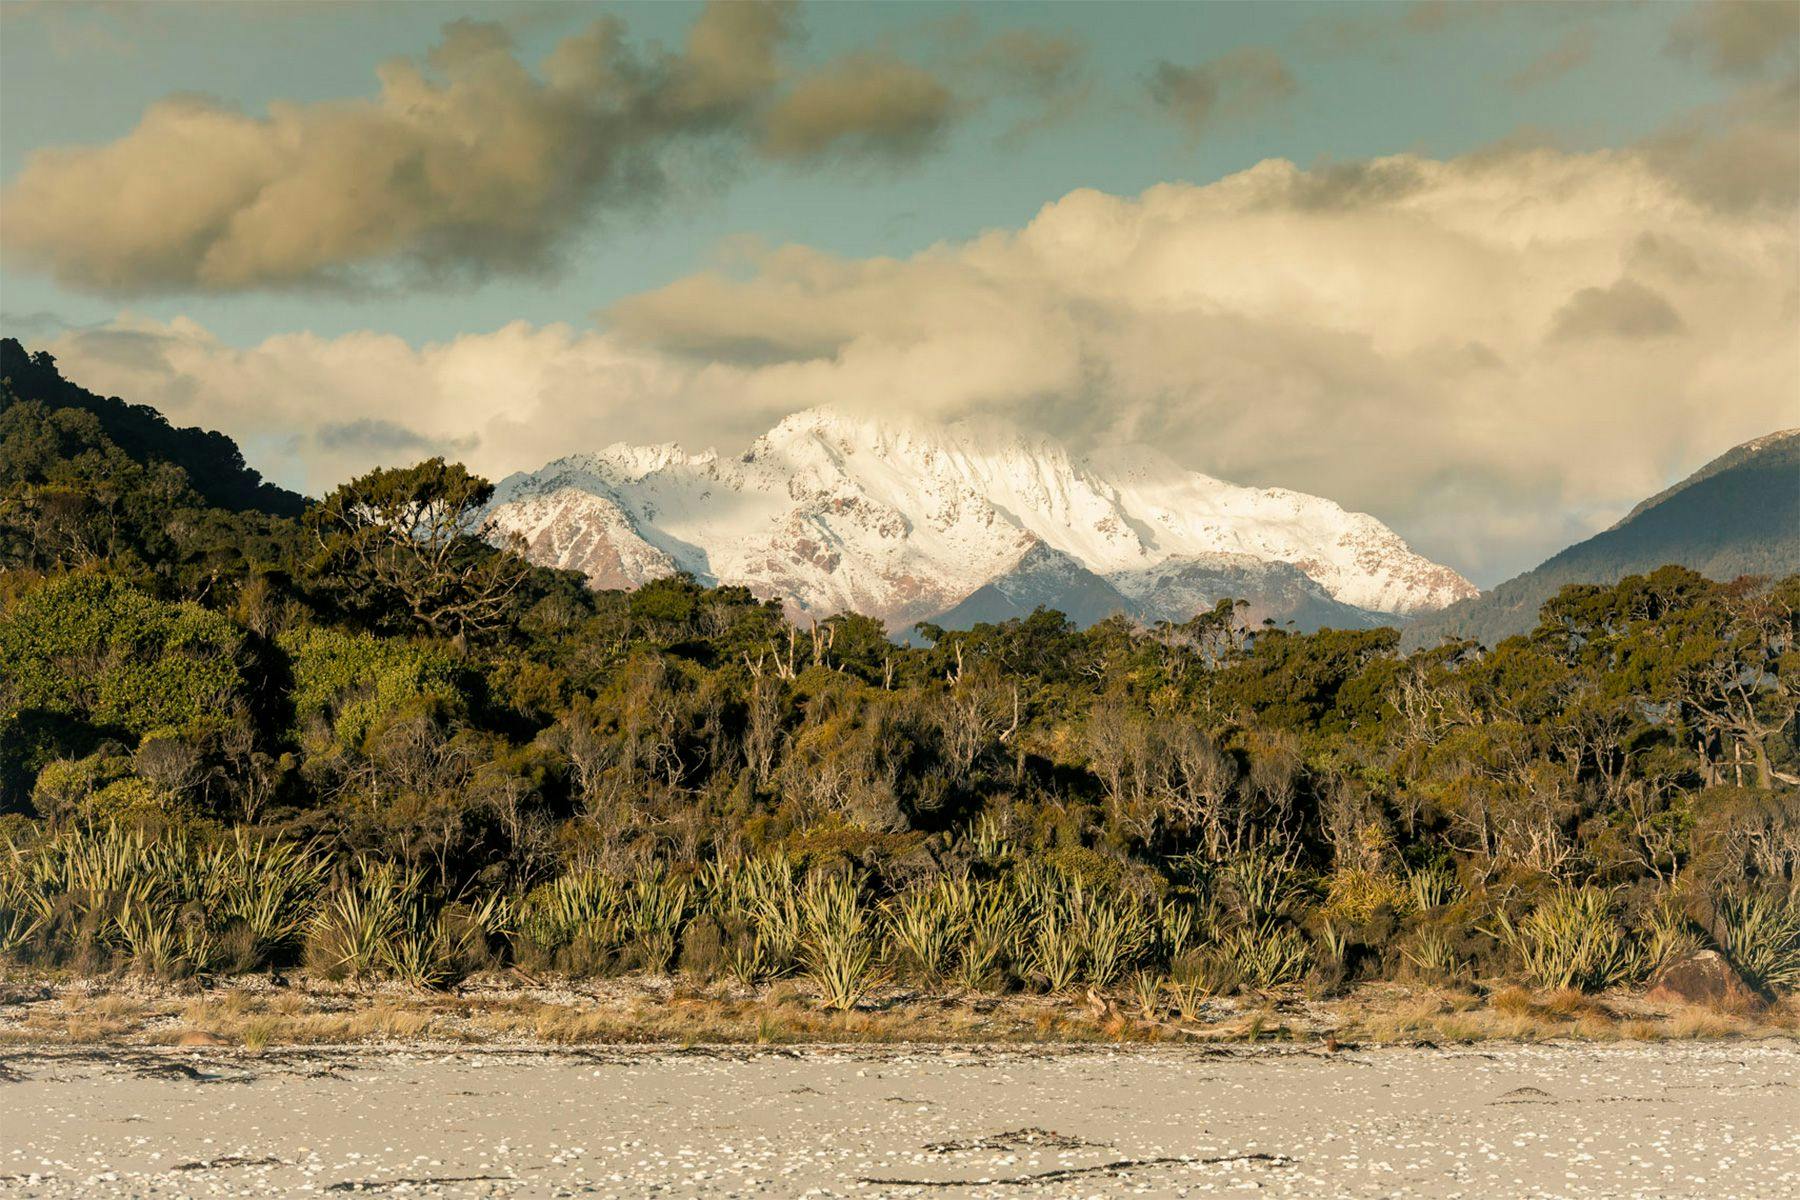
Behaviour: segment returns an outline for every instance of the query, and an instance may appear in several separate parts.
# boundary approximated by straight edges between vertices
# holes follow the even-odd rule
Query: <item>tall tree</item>
[[[398,608],[418,627],[441,636],[470,636],[490,632],[501,625],[531,569],[517,551],[517,542],[499,549],[489,543],[497,531],[481,515],[494,490],[488,481],[438,457],[407,468],[380,468],[340,486],[308,512],[307,521],[317,538],[318,554],[312,565],[315,578],[334,588],[340,603],[377,621]]]

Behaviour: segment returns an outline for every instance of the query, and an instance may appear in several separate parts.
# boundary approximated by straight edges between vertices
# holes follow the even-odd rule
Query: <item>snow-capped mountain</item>
[[[499,528],[523,536],[534,561],[584,572],[596,588],[628,587],[681,570],[708,582],[741,584],[813,617],[852,610],[880,617],[896,630],[971,603],[983,612],[1047,604],[1087,622],[1117,611],[1141,619],[1184,619],[1222,596],[1249,599],[1277,617],[1308,625],[1367,623],[1369,613],[1408,614],[1436,609],[1477,592],[1460,574],[1419,556],[1377,519],[1300,492],[1240,487],[1181,468],[1154,450],[1132,446],[1078,459],[1057,441],[979,420],[938,426],[816,409],[787,417],[739,458],[620,444],[502,480],[489,513]]]

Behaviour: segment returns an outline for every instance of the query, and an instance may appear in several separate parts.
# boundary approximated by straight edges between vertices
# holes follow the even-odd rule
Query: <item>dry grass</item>
[[[0,1043],[171,1044],[204,1036],[257,1052],[268,1047],[393,1042],[568,1045],[642,1043],[672,1044],[1213,1042],[1220,1043],[1316,1042],[1330,1030],[1343,1043],[1371,1045],[1560,1040],[1627,1041],[1793,1035],[1800,1031],[1800,1004],[1793,999],[1755,1015],[1651,1004],[1627,993],[1533,992],[1520,987],[1419,989],[1390,984],[1365,985],[1329,1002],[1278,992],[1146,1016],[1129,991],[1091,999],[1031,994],[922,993],[888,988],[851,1010],[829,1010],[792,979],[759,989],[639,976],[583,985],[534,986],[490,978],[449,993],[310,982],[286,989],[255,982],[198,994],[126,980],[109,987],[88,982],[50,988],[50,998],[0,1007]]]

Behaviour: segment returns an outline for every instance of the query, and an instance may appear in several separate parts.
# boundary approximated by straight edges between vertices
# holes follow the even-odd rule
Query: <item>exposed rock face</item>
[[[799,614],[821,617],[849,609],[878,617],[895,629],[952,612],[1006,615],[1038,605],[1065,609],[1085,624],[1118,610],[1153,619],[1183,620],[1229,591],[1271,616],[1310,624],[1369,625],[1369,614],[1407,614],[1440,608],[1477,590],[1454,571],[1419,556],[1380,521],[1314,496],[1278,489],[1240,487],[1181,468],[1147,446],[1117,449],[1082,460],[1053,440],[982,422],[934,425],[813,410],[786,418],[740,457],[622,444],[502,480],[490,513],[500,529],[523,535],[536,562],[585,572],[595,587],[631,587],[679,569],[705,582],[741,584]]]
[[[1657,974],[1647,995],[1648,1000],[1661,1003],[1703,1004],[1729,1011],[1753,1011],[1765,1006],[1765,1001],[1720,954],[1712,950],[1703,950],[1669,965]]]

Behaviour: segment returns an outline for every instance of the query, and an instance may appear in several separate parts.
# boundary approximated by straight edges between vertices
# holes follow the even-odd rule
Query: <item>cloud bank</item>
[[[1429,554],[1488,584],[1605,525],[1672,478],[1741,440],[1800,422],[1794,327],[1800,316],[1800,251],[1789,198],[1716,194],[1683,174],[1689,160],[1660,145],[1585,154],[1515,146],[1443,161],[1414,155],[1306,169],[1275,159],[1207,186],[1160,185],[1132,198],[1078,190],[1046,206],[1028,225],[898,259],[838,257],[802,246],[763,248],[730,269],[694,275],[615,306],[594,329],[518,325],[416,349],[391,336],[280,336],[248,349],[228,348],[191,323],[136,323],[64,337],[52,345],[75,378],[246,438],[253,461],[316,492],[355,470],[443,449],[493,476],[619,439],[737,447],[785,413],[820,403],[940,416],[993,412],[1088,447],[1115,441],[1149,441],[1192,466],[1236,481],[1298,487],[1383,517]]]
[[[905,163],[934,148],[959,116],[996,95],[1049,111],[1079,83],[1079,50],[1042,35],[1015,35],[981,44],[980,61],[928,67],[882,52],[857,50],[804,70],[786,61],[801,32],[791,0],[719,0],[701,12],[678,51],[634,49],[622,22],[609,16],[562,40],[536,67],[521,61],[510,32],[502,24],[456,21],[427,55],[383,63],[375,97],[307,104],[277,103],[259,117],[202,96],[173,96],[151,106],[131,133],[107,145],[48,148],[33,154],[0,199],[7,216],[0,237],[11,264],[45,272],[67,287],[113,295],[307,288],[345,289],[431,286],[552,270],[567,242],[613,213],[642,212],[676,186],[713,184],[749,156],[797,168],[848,162]]]

